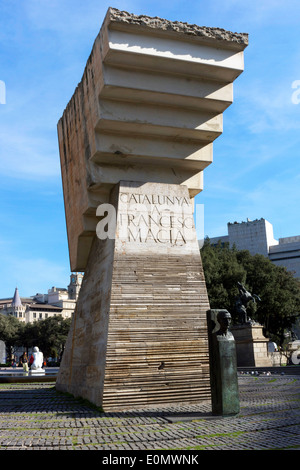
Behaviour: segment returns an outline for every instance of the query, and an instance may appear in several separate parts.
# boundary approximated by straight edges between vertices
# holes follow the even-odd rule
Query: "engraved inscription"
[[[120,238],[129,242],[137,242],[142,243],[153,242],[159,244],[168,244],[181,246],[187,243],[193,234],[194,222],[189,201],[186,197],[152,194],[141,194],[120,192],[119,199],[121,203],[118,215],[119,233]]]

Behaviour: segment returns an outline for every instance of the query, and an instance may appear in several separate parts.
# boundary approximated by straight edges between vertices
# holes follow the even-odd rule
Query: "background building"
[[[70,277],[70,283],[67,288],[63,288],[53,287],[49,289],[47,294],[42,294],[38,293],[31,297],[20,297],[17,286],[12,298],[0,299],[0,313],[7,315],[12,315],[26,323],[45,319],[51,316],[58,315],[62,315],[63,318],[70,318],[75,309],[76,303],[80,289],[83,277],[83,274],[79,273],[73,273]]]
[[[220,241],[223,243],[228,242],[231,247],[235,245],[238,250],[248,250],[252,255],[261,254],[269,258],[274,264],[286,267],[289,271],[293,272],[294,276],[300,278],[300,236],[295,236],[283,238],[275,239],[273,233],[273,226],[266,219],[262,218],[253,221],[249,220],[240,223],[236,222],[227,224],[228,228],[228,235],[216,237],[210,239],[211,244],[216,244]]]

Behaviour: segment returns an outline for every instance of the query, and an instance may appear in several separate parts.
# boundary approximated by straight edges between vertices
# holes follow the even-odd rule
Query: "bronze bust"
[[[220,326],[219,330],[215,333],[219,340],[234,340],[233,334],[229,331],[229,327],[231,322],[231,317],[230,313],[226,310],[220,310],[217,315],[217,320]]]

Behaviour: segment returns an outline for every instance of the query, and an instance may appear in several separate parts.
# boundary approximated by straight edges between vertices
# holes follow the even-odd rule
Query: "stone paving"
[[[147,451],[160,450],[181,452],[188,451],[197,452],[203,450],[300,450],[300,376],[264,376],[239,375],[239,384],[241,411],[237,417],[220,418],[210,416],[210,403],[179,406],[178,405],[120,412],[103,413],[94,408],[88,403],[57,392],[53,383],[11,383],[0,384],[0,450],[58,450]]]

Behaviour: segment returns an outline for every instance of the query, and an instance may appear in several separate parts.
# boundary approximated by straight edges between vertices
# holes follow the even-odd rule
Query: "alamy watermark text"
[[[6,104],[6,89],[5,82],[1,80],[0,81],[0,104]]]
[[[293,104],[299,104],[300,102],[300,80],[296,80],[292,82],[292,88],[296,90],[292,93],[291,100]]]

